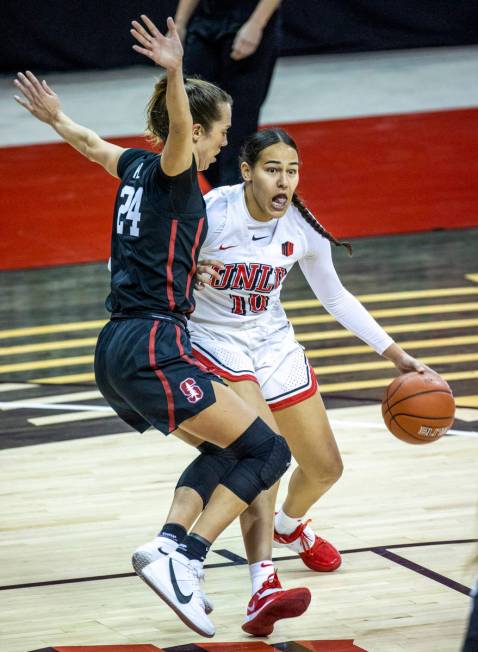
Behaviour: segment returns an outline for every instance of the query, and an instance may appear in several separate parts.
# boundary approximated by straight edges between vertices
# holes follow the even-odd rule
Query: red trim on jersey
[[[176,325],[176,341],[178,348],[180,357],[190,364],[194,365],[203,371],[207,371],[207,368],[197,360],[195,358],[185,354],[184,349],[181,343],[181,331],[180,327]]]
[[[162,384],[166,396],[168,409],[168,422],[169,432],[173,431],[176,427],[174,411],[174,400],[171,388],[163,372],[159,368],[158,370],[155,355],[155,338],[159,322],[159,320],[155,320],[151,329],[149,337],[149,361],[151,368]]]
[[[226,370],[212,362],[205,356],[193,347],[193,353],[199,362],[203,364],[207,371],[214,373],[222,378],[235,382],[249,380],[259,384],[257,379],[253,374],[241,373],[235,375],[228,370]]]
[[[184,349],[181,343],[181,331],[179,326],[175,324],[176,334],[176,342],[179,352],[181,358],[184,354]]]
[[[292,395],[274,403],[275,402],[268,402],[268,405],[272,412],[293,406],[311,397],[316,393],[318,386],[317,379],[313,370],[309,362],[309,366],[311,377],[311,385],[303,391],[297,394]]]
[[[171,223],[171,228],[169,246],[167,266],[166,272],[167,280],[167,295],[169,302],[168,308],[174,312],[175,304],[173,288],[173,272],[174,252],[178,221],[177,219],[173,219]]]
[[[195,254],[198,246],[204,223],[204,216],[199,221],[196,235],[195,239],[191,253],[192,261],[192,265],[189,273],[187,279],[186,289],[185,294],[187,299],[189,300],[189,294],[190,286],[192,278],[196,271],[197,265],[195,259]]]

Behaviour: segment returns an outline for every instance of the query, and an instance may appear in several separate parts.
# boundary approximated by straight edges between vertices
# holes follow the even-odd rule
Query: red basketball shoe
[[[271,634],[277,620],[299,616],[305,612],[309,605],[311,598],[310,590],[306,588],[297,588],[285,590],[282,588],[276,572],[273,572],[263,584],[261,588],[250,599],[247,609],[246,619],[242,626],[243,631],[254,636],[267,636]]]
[[[310,519],[303,522],[290,534],[279,534],[274,528],[274,547],[286,547],[297,552],[306,566],[312,570],[320,572],[328,572],[336,570],[341,564],[341,556],[337,549],[330,543],[316,535],[311,528],[306,528],[311,521]]]

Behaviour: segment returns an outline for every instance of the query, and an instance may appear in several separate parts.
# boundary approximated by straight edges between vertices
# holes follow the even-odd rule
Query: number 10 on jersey
[[[229,295],[232,300],[232,314],[245,315],[248,313],[246,306],[248,306],[250,312],[255,313],[263,312],[267,310],[269,301],[269,297],[263,296],[265,295],[252,294],[247,297],[247,305],[246,303],[246,297],[231,294]]]
[[[140,207],[143,191],[143,187],[135,188],[127,185],[122,188],[120,195],[120,197],[125,199],[119,207],[116,222],[117,234],[123,234],[126,220],[130,220],[129,229],[129,235],[138,237],[140,235],[139,224],[141,218]]]

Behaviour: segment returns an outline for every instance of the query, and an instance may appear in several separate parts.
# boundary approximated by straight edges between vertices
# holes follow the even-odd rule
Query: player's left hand
[[[252,21],[246,21],[238,31],[234,40],[230,56],[234,60],[241,60],[251,55],[255,52],[261,41],[264,30]]]
[[[219,280],[220,278],[219,270],[223,269],[224,265],[221,261],[213,259],[206,259],[198,261],[198,263],[194,281],[195,289],[200,290],[205,287],[206,284],[210,285],[213,279]]]
[[[436,373],[435,371],[415,358],[404,352],[402,354],[394,363],[401,375],[402,374],[414,371],[419,373],[423,373],[427,372]]]
[[[23,94],[23,98],[15,94],[14,98],[19,104],[25,108],[35,117],[41,121],[51,125],[61,111],[61,105],[58,96],[51,90],[44,79],[41,83],[29,70],[25,74],[19,72],[14,82],[15,86]]]
[[[132,21],[132,28],[130,32],[140,45],[136,44],[132,46],[135,51],[153,60],[155,64],[160,65],[168,71],[176,70],[182,66],[183,48],[173,19],[168,16],[167,23],[168,32],[166,36],[162,34],[153,22],[145,15],[141,15],[144,26],[137,21]]]

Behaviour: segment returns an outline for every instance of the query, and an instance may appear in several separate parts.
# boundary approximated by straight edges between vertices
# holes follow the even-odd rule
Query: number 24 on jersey
[[[126,185],[121,189],[120,197],[125,199],[119,207],[117,215],[116,225],[117,233],[119,234],[123,234],[126,221],[129,221],[129,235],[138,237],[140,233],[139,228],[139,224],[141,217],[140,206],[143,193],[143,186],[136,189],[134,187]]]

